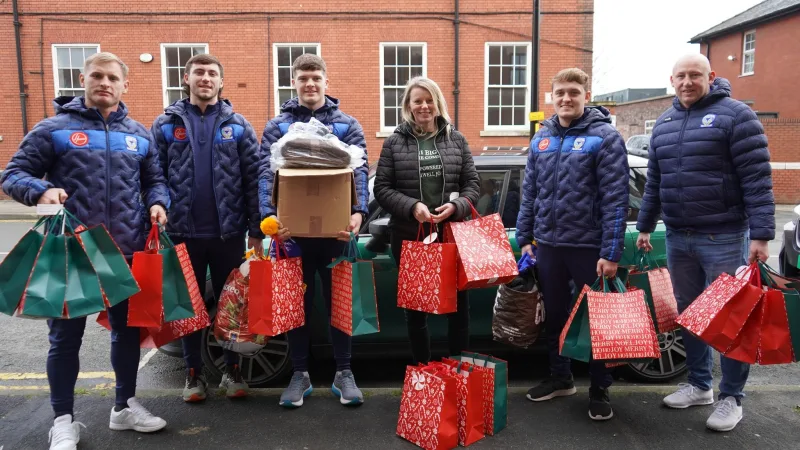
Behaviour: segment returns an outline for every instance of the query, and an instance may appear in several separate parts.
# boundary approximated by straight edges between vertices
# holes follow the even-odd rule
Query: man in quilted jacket
[[[611,124],[610,113],[603,107],[584,107],[590,96],[588,75],[579,69],[572,68],[560,71],[553,80],[552,92],[556,115],[545,121],[531,142],[523,186],[523,194],[518,218],[516,239],[521,249],[533,257],[533,245],[536,245],[540,280],[547,318],[547,340],[550,364],[550,377],[528,391],[527,398],[535,402],[576,394],[569,358],[559,355],[559,338],[570,312],[573,298],[570,279],[578,290],[593,283],[598,276],[614,277],[623,251],[628,205],[628,173],[627,152],[623,139]],[[612,378],[604,363],[593,361],[590,365],[591,378],[589,416],[594,420],[607,420],[613,416],[608,393]]]
[[[15,200],[29,206],[40,204],[61,204],[87,226],[105,225],[125,256],[130,260],[134,252],[143,250],[151,222],[166,223],[166,211],[170,201],[154,147],[144,126],[127,116],[127,107],[119,100],[128,88],[128,67],[115,55],[105,52],[87,57],[79,80],[85,91],[85,97],[58,97],[54,102],[56,115],[40,122],[25,137],[0,178],[3,190]],[[83,423],[73,421],[74,390],[79,371],[79,354],[87,318],[82,318],[48,320],[50,348],[47,359],[47,372],[55,421],[50,433],[50,450],[76,449]],[[166,421],[149,413],[135,397],[139,355],[139,328],[127,327],[128,299],[108,309],[111,331],[111,360],[116,379],[116,398],[109,422],[110,429],[152,432],[165,428]]]
[[[363,165],[354,170],[357,204],[353,206],[349,227],[339,233],[339,240],[328,238],[294,238],[302,256],[304,280],[307,287],[305,295],[305,309],[306,325],[287,332],[294,372],[290,384],[283,393],[279,404],[284,407],[293,408],[302,406],[304,398],[311,394],[312,388],[308,371],[308,362],[316,275],[320,276],[329,320],[331,315],[331,270],[326,267],[333,259],[341,255],[352,232],[358,234],[368,211],[368,168],[366,156],[366,145],[362,128],[358,121],[340,110],[338,99],[324,95],[328,85],[325,61],[316,55],[304,54],[295,59],[292,68],[292,83],[298,95],[282,105],[281,114],[269,121],[265,127],[261,143],[261,169],[259,179],[260,206],[262,217],[274,216],[278,213],[271,199],[274,174],[270,167],[271,145],[278,141],[293,122],[307,122],[313,117],[325,124],[345,144],[358,146],[365,149]],[[351,354],[351,337],[332,326],[330,330],[336,364],[336,372],[332,390],[343,405],[361,405],[365,399],[357,386],[350,366]],[[278,238],[284,241],[290,238],[292,232],[281,225],[279,229]]]
[[[248,236],[248,246],[263,253],[258,206],[258,180],[259,162],[257,137],[251,125],[242,115],[235,113],[230,102],[220,97],[223,87],[223,66],[215,56],[200,53],[187,61],[183,78],[183,88],[188,97],[172,104],[155,121],[151,130],[173,202],[166,231],[178,243],[185,243],[199,286],[204,287],[208,268],[215,299],[219,299],[227,277],[242,262],[245,251],[245,232]],[[187,402],[201,402],[207,397],[207,385],[201,356],[202,332],[198,331],[182,339],[187,378],[182,398]],[[238,353],[224,349],[225,369],[220,386],[229,398],[247,396],[247,386],[240,373]]]
[[[766,261],[768,257],[768,241],[774,239],[774,201],[767,140],[762,125],[749,106],[731,98],[731,86],[727,80],[715,76],[706,57],[700,54],[683,56],[675,65],[670,79],[677,94],[672,105],[656,122],[651,139],[647,180],[637,226],[640,232],[637,245],[647,250],[651,249],[650,238],[660,212],[667,229],[666,238],[667,261],[679,310],[683,312],[723,271],[732,274],[741,266],[757,260]],[[688,333],[682,333],[689,371],[688,382],[663,400],[668,407],[681,409],[714,403],[712,384],[713,352],[705,343]],[[750,365],[721,356],[720,400],[707,421],[707,427],[719,431],[731,431],[742,418],[742,399]]]

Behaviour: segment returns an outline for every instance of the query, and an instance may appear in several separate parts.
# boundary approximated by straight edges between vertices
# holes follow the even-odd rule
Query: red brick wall
[[[117,53],[130,67],[130,90],[124,98],[133,118],[148,126],[163,109],[160,43],[208,43],[210,52],[220,57],[225,67],[225,93],[237,111],[245,115],[259,133],[274,114],[273,43],[320,43],[330,76],[330,94],[341,99],[343,110],[357,118],[364,127],[371,162],[376,160],[383,140],[376,137],[380,124],[380,85],[379,42],[427,42],[427,75],[441,84],[452,115],[454,98],[454,29],[452,21],[453,3],[410,0],[401,3],[360,0],[333,0],[314,4],[313,10],[295,3],[208,1],[198,11],[217,13],[206,16],[175,14],[188,8],[186,4],[149,0],[92,6],[80,2],[21,0],[22,43],[29,129],[53,111],[51,102],[54,92],[51,44],[99,43],[102,50]],[[461,0],[460,55],[460,102],[459,127],[475,150],[487,145],[527,145],[529,137],[480,137],[484,121],[484,60],[486,42],[531,42],[531,1],[513,0],[493,5],[479,0]],[[540,104],[548,116],[554,112],[551,105],[544,106],[544,92],[550,89],[550,80],[561,68],[576,66],[592,73],[593,14],[542,15],[540,58]],[[0,85],[0,136],[0,167],[4,166],[22,139],[12,16],[0,14],[0,57],[11,63],[0,66],[0,75],[5,82]],[[543,0],[542,11],[592,11],[592,0]],[[414,14],[364,15],[358,11],[400,11]],[[139,54],[150,53],[155,57],[151,63],[139,62]],[[0,3],[0,13],[10,13],[10,2]],[[40,29],[43,45],[40,49]]]
[[[797,141],[800,136],[800,119],[764,119],[762,122],[768,138],[771,157],[773,164],[773,174],[774,192],[777,203],[786,204],[800,204],[800,150],[797,146]]]
[[[617,104],[614,109],[616,116],[616,127],[625,140],[634,135],[644,134],[644,126],[646,120],[655,120],[672,105],[673,96],[667,96],[653,99]]]
[[[800,12],[754,27],[756,31],[755,66],[753,76],[742,76],[743,46],[744,30],[711,40],[710,59],[712,68],[718,76],[728,79],[731,83],[734,97],[738,99],[755,101],[752,106],[754,110],[766,112],[779,112],[779,118],[800,118],[800,102],[787,100],[787,94],[796,91],[796,71],[800,63],[800,52],[792,50],[800,40]],[[707,54],[707,45],[702,44],[701,53]],[[730,54],[736,57],[732,62],[727,59]]]

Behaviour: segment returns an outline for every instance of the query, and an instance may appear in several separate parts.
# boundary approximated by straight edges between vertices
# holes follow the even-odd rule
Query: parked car
[[[404,313],[396,304],[397,269],[389,248],[388,213],[382,210],[371,194],[369,207],[370,213],[359,234],[359,248],[363,258],[373,260],[379,312],[381,332],[353,338],[353,354],[358,358],[376,358],[410,356]],[[514,153],[487,152],[474,156],[475,163],[482,180],[491,180],[496,186],[491,213],[500,213],[514,252],[519,257],[519,249],[515,240],[515,226],[521,198],[521,188],[527,154],[523,151]],[[496,287],[470,291],[471,346],[474,350],[502,356],[522,352],[545,352],[543,338],[529,350],[521,350],[492,341],[491,324]],[[281,382],[291,371],[286,336],[282,335],[271,339],[265,348],[254,355],[242,357],[241,367],[244,378],[251,386],[260,386]],[[682,374],[686,369],[685,351],[679,333],[666,333],[658,336],[663,356],[651,362],[635,364],[622,368],[628,377],[644,381],[665,381]],[[637,234],[635,227],[644,189],[647,159],[629,155],[630,174],[630,208],[622,265],[633,265]],[[318,281],[312,325],[312,356],[332,358],[326,315]],[[212,332],[206,331],[202,355],[205,363],[215,375],[219,375],[224,365],[221,348],[216,342]],[[446,318],[433,316],[429,322],[434,353],[446,349]],[[661,266],[666,264],[665,229],[660,222],[651,238],[654,248],[652,255]],[[180,343],[173,343],[160,350],[174,356],[181,356]],[[370,192],[374,183],[374,166],[370,172]],[[214,296],[207,286],[207,296]]]
[[[785,223],[783,229],[783,240],[781,249],[779,255],[779,270],[784,275],[792,277],[800,277],[800,225],[800,204],[794,208],[795,216],[792,221]]]
[[[629,138],[626,143],[628,154],[637,156],[645,158],[648,158],[648,154],[651,135],[634,135]]]

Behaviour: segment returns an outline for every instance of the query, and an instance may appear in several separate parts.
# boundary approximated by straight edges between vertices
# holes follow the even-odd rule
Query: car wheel
[[[633,363],[623,368],[625,374],[629,379],[647,382],[663,382],[668,381],[682,374],[687,371],[686,358],[686,351],[680,331],[664,333],[658,335],[658,340],[661,351],[661,358],[654,360],[638,363]]]

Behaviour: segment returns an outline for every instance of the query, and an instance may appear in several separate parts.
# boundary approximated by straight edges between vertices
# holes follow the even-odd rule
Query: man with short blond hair
[[[170,200],[154,147],[145,128],[127,116],[127,108],[120,98],[128,90],[127,67],[117,56],[110,53],[98,53],[87,58],[80,81],[86,95],[78,97],[57,97],[54,102],[56,115],[40,122],[25,137],[0,178],[3,190],[15,200],[29,206],[40,204],[61,204],[87,226],[104,225],[129,261],[135,251],[142,251],[152,222],[165,223]],[[87,317],[48,320],[50,348],[47,359],[47,372],[55,420],[50,432],[50,450],[74,450],[80,438],[81,422],[73,422],[74,391],[79,372],[79,354]],[[149,413],[135,397],[140,347],[140,329],[127,326],[128,299],[108,309],[111,331],[111,362],[116,376],[116,399],[109,423],[110,429],[152,432],[165,428],[166,421]]]
[[[610,112],[602,107],[585,107],[590,98],[589,76],[579,68],[569,68],[559,72],[552,81],[552,93],[556,114],[544,122],[531,141],[523,186],[523,193],[517,224],[516,240],[522,251],[534,257],[533,246],[537,249],[539,279],[547,313],[547,342],[550,358],[550,377],[528,391],[527,399],[538,402],[576,394],[569,358],[559,355],[559,338],[572,306],[571,279],[578,291],[585,285],[592,285],[598,276],[614,277],[623,251],[628,205],[628,173],[627,152],[623,139],[611,124]],[[592,361],[590,365],[591,378],[589,415],[592,420],[607,420],[613,416],[608,390],[613,380],[603,361]]]
[[[769,255],[768,241],[774,239],[775,227],[774,217],[775,209],[767,138],[755,113],[745,104],[731,98],[731,84],[725,79],[716,77],[707,58],[700,54],[690,54],[676,61],[670,80],[677,93],[672,106],[657,119],[651,138],[647,180],[637,226],[640,232],[637,247],[650,251],[650,237],[660,214],[667,228],[666,239],[667,261],[679,310],[683,311],[723,272],[734,274],[738,267],[758,260],[766,261]],[[688,383],[679,385],[679,390],[663,399],[666,406],[679,409],[715,403],[712,386],[713,353],[709,346],[685,331],[682,335],[689,370]],[[743,392],[749,373],[749,365],[721,355],[720,397],[706,424],[708,428],[720,431],[731,431],[743,417],[742,404]]]

